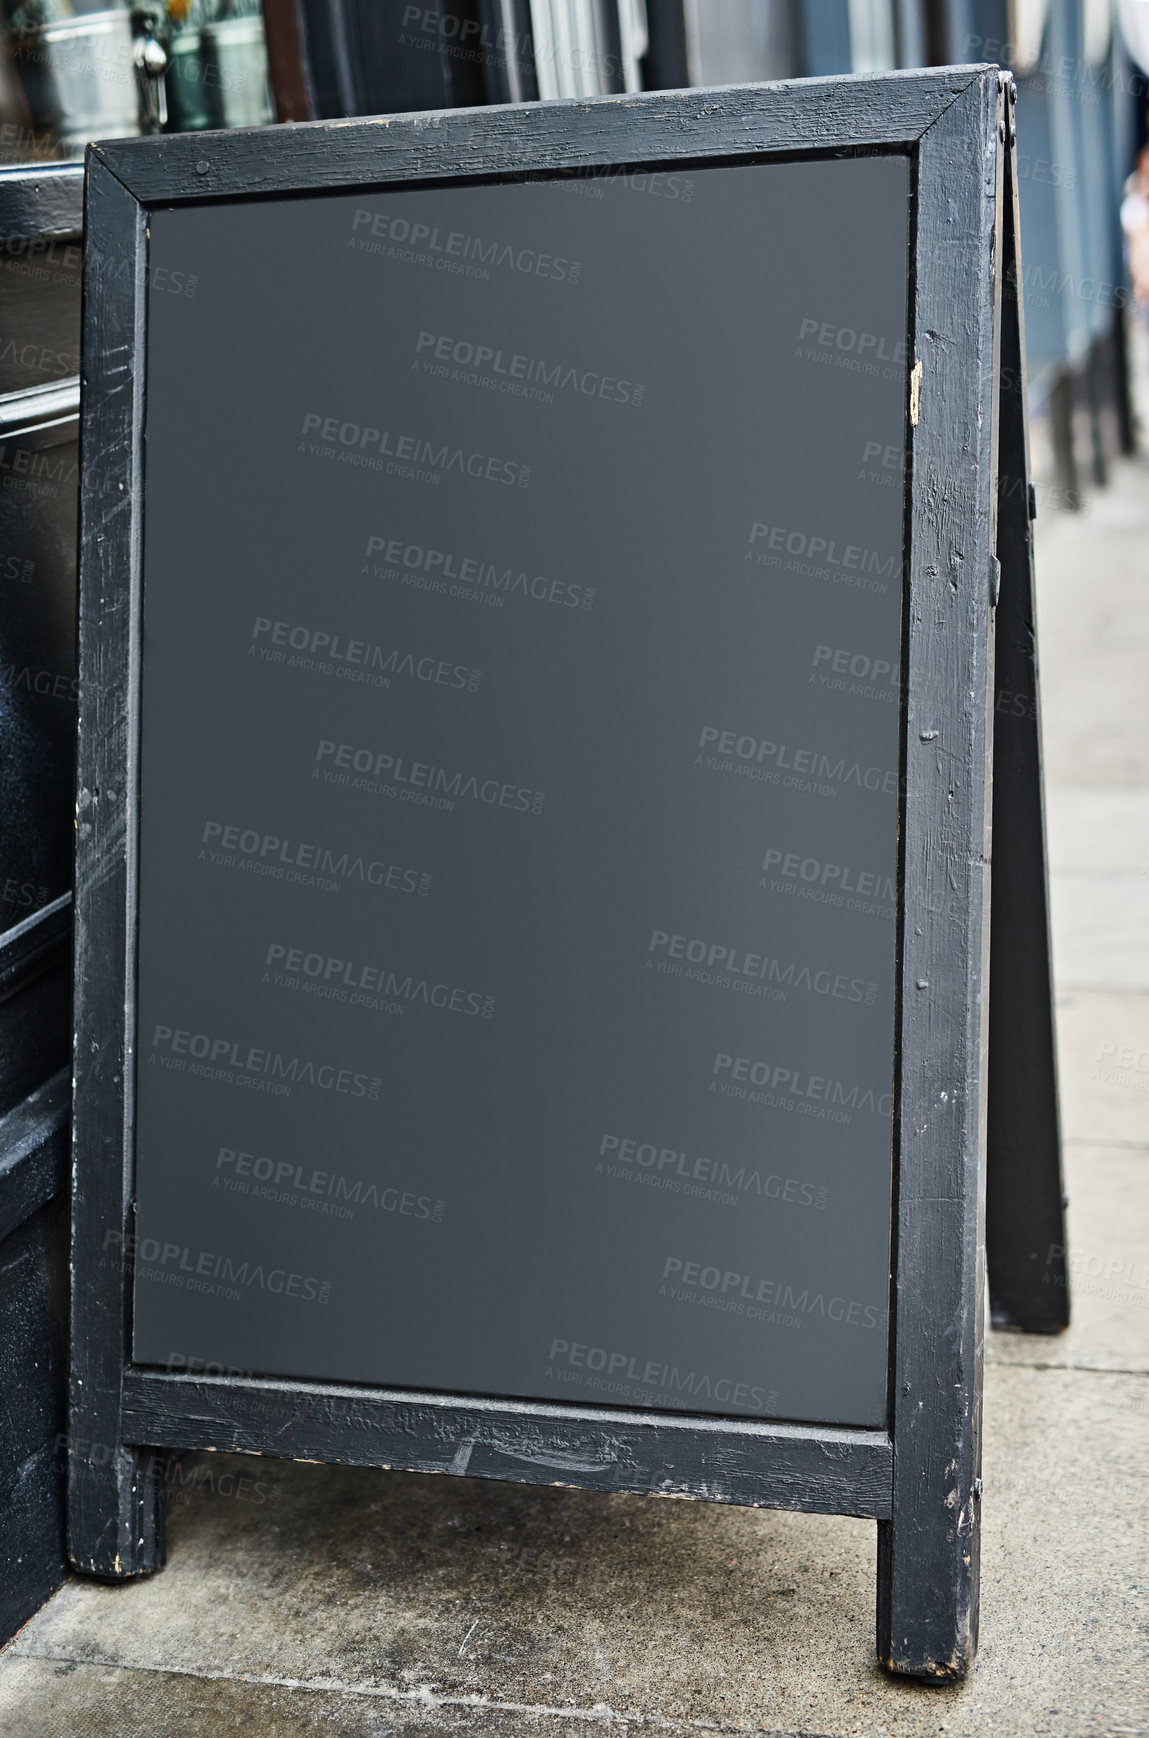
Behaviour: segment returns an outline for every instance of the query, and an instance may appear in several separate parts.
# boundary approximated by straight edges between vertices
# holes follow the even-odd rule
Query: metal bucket
[[[174,131],[191,131],[217,127],[223,124],[218,117],[218,109],[212,105],[209,85],[205,77],[204,54],[200,28],[190,28],[177,32],[170,41],[168,66],[165,78],[170,129]]]
[[[212,24],[179,32],[171,41],[167,85],[169,124],[172,130],[184,131],[269,124],[274,118],[268,79],[267,57],[262,17],[257,15],[220,20]]]
[[[95,12],[12,32],[8,48],[36,131],[54,136],[67,149],[79,151],[89,140],[133,136],[140,131],[138,90],[130,12],[118,9]]]

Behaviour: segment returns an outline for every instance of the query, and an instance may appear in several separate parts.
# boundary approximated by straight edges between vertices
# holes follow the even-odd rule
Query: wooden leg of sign
[[[108,1165],[101,1173],[79,1166],[73,1194],[72,1299],[72,1360],[67,1441],[68,1495],[68,1552],[76,1570],[114,1580],[149,1573],[163,1566],[164,1536],[166,1453],[123,1442],[122,1387],[132,1260],[130,1237],[105,1229],[109,1219],[129,1224],[129,1205],[123,1198],[122,1167]],[[76,1070],[77,1107],[83,1107],[98,1068]],[[77,1124],[91,1136],[94,1118],[82,1108]],[[116,1103],[111,1094],[104,1094],[104,1105]]]
[[[991,1310],[994,1327],[1053,1334],[1067,1327],[1069,1315],[1052,997],[1033,574],[1032,524],[1024,395],[1024,325],[1017,289],[1022,277],[1015,225],[1016,197],[1007,171],[1002,298],[998,524],[997,545],[1001,574],[996,634],[986,1234]]]
[[[123,1430],[122,1379],[128,1342],[128,1312],[132,1275],[131,1205],[125,1194],[122,1165],[111,1161],[122,1134],[116,1097],[99,1081],[105,1064],[99,1056],[76,1068],[74,1138],[106,1146],[108,1162],[101,1166],[82,1164],[74,1168],[72,1246],[72,1351],[66,1460],[68,1471],[68,1553],[76,1570],[116,1580],[150,1572],[163,1566],[166,1453],[125,1443]],[[86,953],[86,942],[77,940],[77,957]],[[123,1066],[117,1055],[108,1066]]]
[[[955,1681],[970,1669],[977,1647],[981,1478],[981,1388],[984,1312],[984,1179],[988,1029],[985,978],[989,952],[989,839],[992,609],[996,565],[993,556],[993,454],[1000,278],[974,263],[973,252],[946,245],[918,256],[913,366],[924,396],[910,401],[906,433],[920,509],[910,524],[911,589],[920,575],[929,601],[906,641],[903,839],[927,842],[905,874],[894,1152],[895,1202],[888,1414],[893,1450],[890,1515],[878,1532],[877,1654],[887,1671],[937,1684]],[[920,139],[918,236],[982,234],[985,255],[1000,260],[1004,92],[995,77],[954,102]],[[993,198],[986,198],[985,161],[996,157]],[[938,694],[949,694],[957,715],[940,716]]]
[[[117,1578],[146,1573],[163,1564],[164,1457],[123,1442],[122,1380],[130,1354],[129,1314],[133,1263],[130,1102],[134,1043],[123,979],[136,902],[122,780],[113,767],[135,766],[130,705],[108,674],[129,660],[136,554],[142,534],[142,479],[132,450],[142,425],[144,303],[136,293],[146,276],[146,214],[120,181],[94,160],[87,167],[87,209],[96,239],[86,252],[85,271],[91,306],[131,341],[117,346],[102,341],[91,323],[85,337],[85,378],[96,408],[84,415],[86,478],[81,514],[81,563],[92,578],[80,602],[79,631],[83,726],[77,778],[76,829],[88,848],[77,866],[74,974],[78,1039],[73,1056],[73,1132],[71,1366],[67,1443],[69,1555],[77,1570]]]
[[[165,1478],[168,1454],[120,1445],[101,1455],[104,1444],[80,1439],[71,1442],[69,1456],[69,1556],[77,1571],[109,1579],[125,1579],[153,1572],[164,1565]]]

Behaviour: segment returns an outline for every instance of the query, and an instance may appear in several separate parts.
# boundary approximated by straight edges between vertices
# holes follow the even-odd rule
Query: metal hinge
[[[991,554],[989,560],[990,594],[990,607],[996,609],[999,601],[1001,581],[1001,566],[1000,561],[995,555]]]

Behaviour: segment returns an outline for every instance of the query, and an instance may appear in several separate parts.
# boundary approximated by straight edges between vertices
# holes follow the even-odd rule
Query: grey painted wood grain
[[[997,72],[986,72],[924,134],[919,150],[912,354],[922,367],[919,423],[907,430],[913,473],[908,598],[899,1080],[895,1144],[897,1179],[890,1401],[895,1458],[893,1515],[879,1533],[878,1653],[889,1670],[936,1679],[959,1677],[972,1662],[977,1640],[980,1444],[989,911],[989,815],[992,677],[990,566],[994,500],[995,312],[1000,207],[999,93]]]
[[[24,982],[51,963],[68,945],[72,931],[72,895],[65,893],[0,935],[0,1000],[6,999]]]
[[[559,1484],[878,1518],[889,1515],[893,1452],[885,1432],[766,1424],[752,1421],[491,1400],[235,1378],[197,1378],[133,1369],[124,1378],[124,1430],[129,1439],[187,1447],[211,1447],[415,1471],[463,1473],[529,1483]]]
[[[1007,249],[1002,278],[1001,441],[999,469],[997,553],[1001,564],[1001,590],[995,630],[993,853],[989,1082],[986,1195],[986,1243],[993,1325],[1029,1332],[1058,1333],[1068,1325],[1070,1297],[1061,1160],[1043,780],[1029,457],[1025,408],[1025,348],[1016,149],[1007,152],[1004,216]]]
[[[0,1391],[4,1398],[0,1423],[0,1644],[8,1641],[65,1579],[63,1479],[58,1442],[64,1427],[63,1397],[67,1358],[66,1313],[67,1205],[62,1193],[42,1205],[0,1241],[0,1318],[5,1328],[0,1340]]]
[[[7,1117],[39,1090],[68,1060],[70,1041],[72,897],[66,893],[0,935],[0,1117]]]
[[[7,1236],[66,1186],[68,1175],[68,1143],[67,1126],[70,1107],[70,1072],[63,1069],[0,1120],[0,1241]]]
[[[44,164],[0,169],[0,244],[22,241],[47,241],[78,236],[82,228],[84,175],[82,165],[78,162],[69,164]]]
[[[571,101],[303,124],[282,129],[186,134],[106,143],[93,148],[99,160],[144,203],[345,188],[396,180],[520,173],[684,159],[914,142],[980,76],[975,68],[965,67],[894,73],[870,79],[832,78]]]
[[[72,1334],[69,1548],[75,1566],[100,1574],[128,1574],[154,1567],[162,1557],[156,1489],[141,1456],[124,1446],[120,1425],[121,1379],[126,1357],[130,1274],[123,1254],[131,1222],[130,1129],[132,1026],[128,947],[135,920],[129,815],[135,807],[136,761],[134,722],[142,486],[140,473],[144,361],[145,212],[119,182],[90,157],[87,190],[88,232],[82,368],[77,839],[73,1149]]]

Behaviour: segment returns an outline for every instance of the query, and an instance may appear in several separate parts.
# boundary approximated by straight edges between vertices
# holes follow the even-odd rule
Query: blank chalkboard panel
[[[266,1375],[873,1426],[886,1420],[910,166],[901,154],[158,209],[150,220],[143,586],[134,1356],[142,1363],[193,1361]]]

